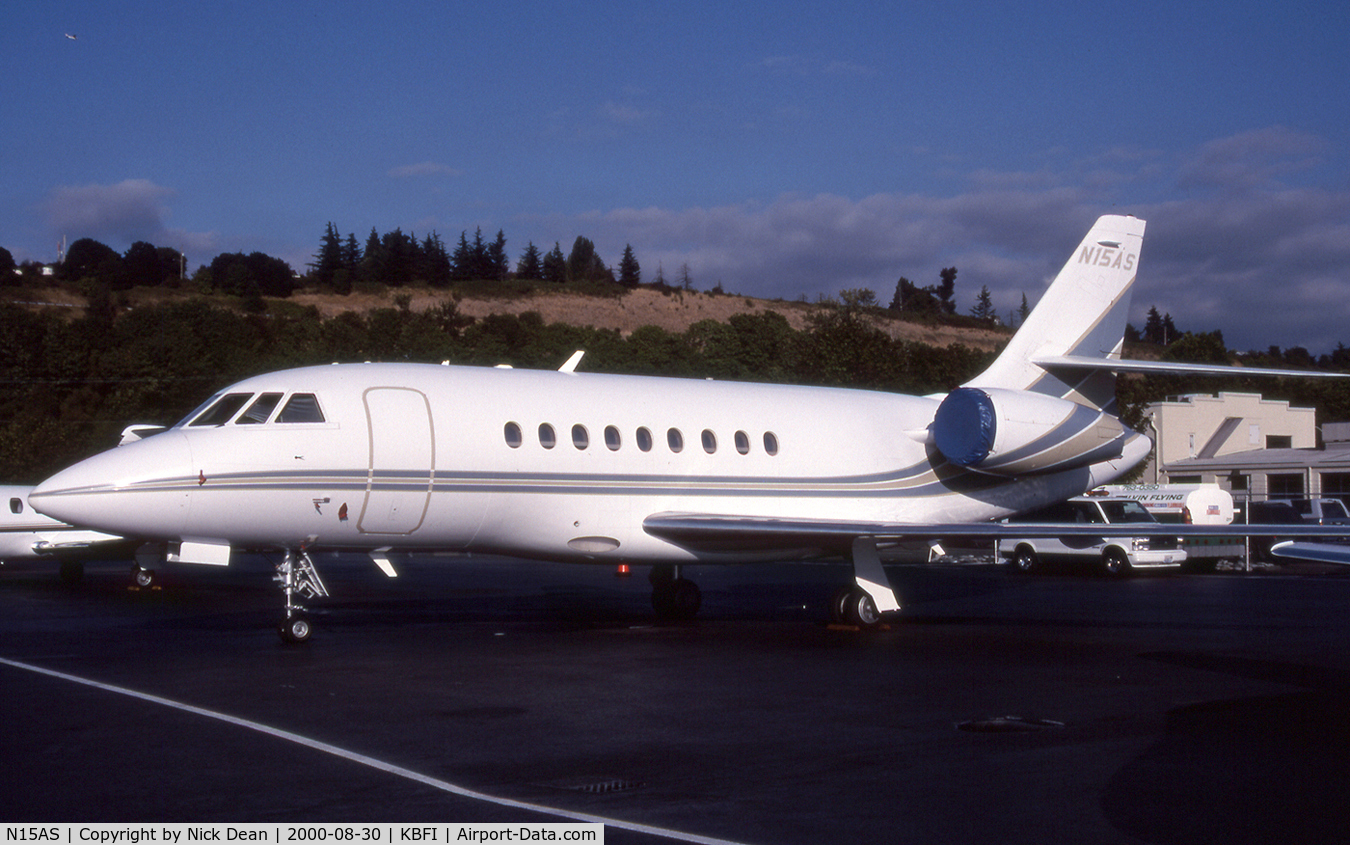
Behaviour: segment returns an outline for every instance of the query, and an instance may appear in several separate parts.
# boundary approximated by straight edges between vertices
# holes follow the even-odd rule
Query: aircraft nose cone
[[[195,473],[191,469],[191,451],[182,433],[170,431],[143,440],[103,452],[61,471],[39,484],[29,495],[29,503],[40,513],[79,527],[93,528],[115,534],[153,539],[172,539],[180,532],[187,516]]]

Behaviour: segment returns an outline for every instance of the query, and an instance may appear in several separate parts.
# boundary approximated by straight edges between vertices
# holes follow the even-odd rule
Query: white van
[[[1205,525],[1230,525],[1234,518],[1234,503],[1231,493],[1221,488],[1216,483],[1203,484],[1149,484],[1109,485],[1095,489],[1088,495],[1101,495],[1138,501],[1160,522]]]
[[[1033,573],[1045,562],[1060,560],[1079,560],[1097,563],[1105,574],[1120,577],[1137,568],[1180,568],[1188,556],[1175,537],[1136,537],[1129,534],[1129,523],[1154,523],[1158,521],[1136,500],[1083,495],[1006,521],[1018,523],[1102,524],[1104,533],[1098,537],[1050,537],[999,540],[998,557],[1007,560],[1014,570],[1021,573]]]

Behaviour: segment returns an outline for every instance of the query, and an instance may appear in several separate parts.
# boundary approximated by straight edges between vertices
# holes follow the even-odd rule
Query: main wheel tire
[[[1117,578],[1125,577],[1130,573],[1131,565],[1124,553],[1116,549],[1107,549],[1103,555],[1103,568],[1106,575]]]
[[[855,588],[850,586],[844,586],[836,590],[831,599],[829,608],[832,623],[840,624],[849,624],[848,607],[851,596]]]
[[[1017,548],[1009,562],[1013,571],[1019,574],[1031,574],[1037,571],[1039,567],[1039,560],[1035,552],[1029,547],[1022,546]]]
[[[132,571],[132,579],[135,586],[143,589],[151,587],[154,583],[155,577],[155,571],[137,566]]]
[[[874,628],[879,626],[883,620],[872,597],[862,589],[855,588],[848,593],[845,615],[849,623],[864,628]]]
[[[673,581],[655,584],[652,596],[653,607],[659,618],[670,620],[686,620],[694,618],[701,607],[701,591],[695,582],[685,578],[678,578]]]

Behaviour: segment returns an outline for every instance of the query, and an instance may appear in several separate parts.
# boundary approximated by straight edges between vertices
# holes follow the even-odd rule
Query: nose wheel
[[[279,634],[284,643],[297,644],[305,642],[309,639],[312,633],[312,627],[308,616],[302,612],[297,612],[282,622],[279,627]]]
[[[329,596],[328,592],[311,558],[304,549],[288,550],[282,562],[277,565],[274,579],[282,589],[286,600],[285,617],[279,626],[279,634],[284,643],[295,644],[307,642],[312,633],[312,625],[306,608],[297,601],[297,595],[309,600]]]

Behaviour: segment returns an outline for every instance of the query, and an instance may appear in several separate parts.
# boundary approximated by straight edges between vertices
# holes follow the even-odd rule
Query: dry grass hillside
[[[677,333],[702,320],[711,319],[724,322],[734,314],[767,311],[781,313],[796,330],[806,328],[808,315],[821,306],[798,302],[756,299],[737,295],[719,295],[697,292],[664,293],[642,288],[612,298],[566,293],[537,293],[527,297],[507,299],[461,298],[458,310],[477,319],[493,314],[519,314],[531,311],[538,312],[545,321],[618,330],[625,335],[647,324]],[[1009,338],[1006,331],[927,324],[877,317],[873,323],[892,337],[941,347],[959,343],[979,350],[992,350]],[[301,292],[292,297],[297,304],[316,306],[325,318],[346,311],[361,311],[392,306],[394,294],[337,296]],[[411,297],[410,307],[418,312],[442,303],[447,296],[443,291],[404,289],[398,293]]]
[[[664,293],[650,289],[637,289],[618,296],[594,296],[565,292],[539,292],[512,298],[464,297],[459,300],[459,311],[476,319],[495,314],[519,314],[531,311],[538,312],[546,322],[619,330],[624,336],[647,324],[675,333],[682,332],[695,323],[709,319],[725,322],[734,314],[770,311],[782,314],[796,330],[808,327],[808,316],[822,305],[688,291]],[[431,289],[404,288],[377,293],[356,293],[344,296],[300,290],[290,300],[296,304],[315,307],[324,318],[351,311],[364,313],[377,308],[395,307],[403,297],[409,297],[409,307],[419,312],[443,303],[448,293]],[[891,337],[938,347],[960,344],[979,350],[994,350],[1009,337],[1008,331],[905,321],[875,315],[872,322]],[[66,288],[54,287],[37,290],[8,290],[4,298],[34,310],[51,310],[70,317],[78,315],[86,305],[84,298]],[[130,307],[188,297],[181,291],[140,288],[116,296],[119,305]],[[220,298],[221,305],[237,305],[237,300]]]

